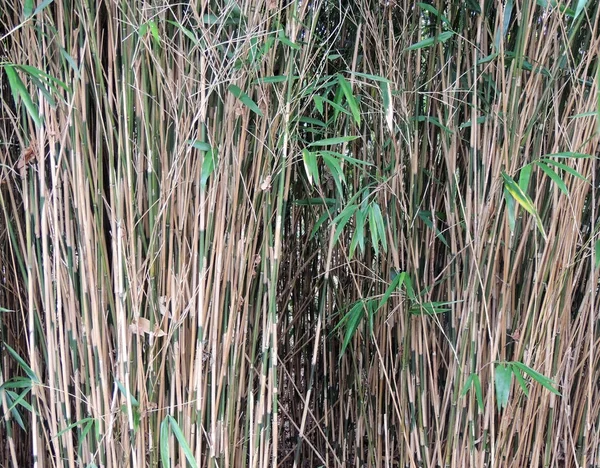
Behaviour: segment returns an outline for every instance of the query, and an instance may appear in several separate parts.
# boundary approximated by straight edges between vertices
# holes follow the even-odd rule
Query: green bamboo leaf
[[[170,464],[169,441],[168,442],[169,434],[169,421],[167,417],[161,422],[160,429],[160,454],[163,467],[169,468]]]
[[[189,140],[186,142],[192,146],[192,147],[202,151],[211,151],[212,147],[207,143],[203,141],[195,140]]]
[[[600,268],[600,238],[598,238],[595,243],[595,266],[596,268]]]
[[[395,274],[390,284],[386,290],[380,301],[378,305],[378,310],[385,306],[393,293],[397,288],[401,287],[405,280],[408,276],[406,272],[402,272],[398,274]]]
[[[413,117],[410,119],[411,121],[422,122],[427,122],[432,124],[438,127],[446,132],[446,133],[451,134],[454,132],[446,126],[441,123],[438,118],[432,116],[420,115],[419,116]]]
[[[529,196],[525,194],[519,185],[509,176],[502,170],[502,176],[504,180],[505,187],[513,198],[528,212],[534,216],[538,228],[546,240],[547,237],[542,224],[541,219],[534,206],[532,201]]]
[[[506,188],[504,186],[504,197],[506,202],[508,219],[509,223],[510,233],[514,232],[515,228],[516,218],[516,207],[515,200]]]
[[[313,227],[311,231],[310,237],[311,241],[322,225],[328,220],[330,215],[328,211],[325,211],[319,218]]]
[[[68,425],[66,428],[58,432],[53,438],[57,438],[74,428],[86,424],[95,422],[95,418],[87,417]]]
[[[588,0],[578,0],[577,5],[575,10],[574,19],[576,20],[584,10],[585,9],[588,2]]]
[[[344,175],[342,170],[340,164],[339,160],[327,154],[322,154],[323,161],[328,167],[333,178],[340,197],[344,196],[343,195],[343,188],[342,184],[346,183]]]
[[[357,246],[360,247],[361,252],[364,252],[364,234],[366,218],[366,210],[362,209],[356,210],[355,221],[355,228],[353,236],[351,241],[350,248],[349,258],[352,259],[354,253]]]
[[[297,206],[311,206],[315,205],[320,206],[326,206],[331,207],[336,205],[337,200],[332,198],[308,198],[306,199],[300,199],[292,201],[293,204]]]
[[[513,374],[515,375],[516,379],[523,391],[526,397],[530,396],[529,395],[527,384],[523,378],[521,374],[521,371],[517,367],[513,365]]]
[[[315,125],[324,128],[328,127],[326,123],[318,119],[307,117],[299,117],[298,122],[302,123],[306,123],[311,125]]]
[[[495,368],[495,387],[497,403],[499,409],[505,408],[507,406],[509,397],[510,389],[512,378],[512,372],[511,368],[506,366],[503,364],[498,364]]]
[[[390,83],[390,80],[387,79],[378,75],[375,75],[364,73],[352,71],[347,72],[353,75],[378,82],[383,83]]]
[[[312,187],[313,183],[313,179],[317,186],[320,185],[319,174],[316,153],[311,152],[304,148],[302,151],[303,160],[309,183]]]
[[[158,27],[155,21],[151,20],[148,23],[150,30],[152,36],[157,45],[160,46],[161,42]]]
[[[464,386],[460,394],[461,397],[464,397],[468,392],[472,384],[474,377],[475,374],[470,374],[465,382]]]
[[[288,39],[283,30],[281,28],[278,33],[278,37],[279,41],[291,48],[297,50],[301,50],[301,47],[297,44]]]
[[[574,152],[558,152],[560,153],[556,153],[544,155],[545,158],[566,158],[587,159],[594,158],[594,156],[589,154]]]
[[[551,392],[559,396],[561,396],[560,392],[553,386],[554,382],[550,379],[524,364],[516,361],[512,363],[512,366],[518,368],[533,379]]]
[[[557,161],[547,158],[542,159],[542,161],[546,164],[552,165],[563,170],[576,177],[580,179],[589,183],[588,179],[583,176],[583,175],[574,169],[567,165]]]
[[[333,221],[334,225],[336,225],[336,229],[334,235],[334,244],[337,242],[343,230],[346,225],[350,220],[359,207],[356,205],[348,205]]]
[[[118,387],[127,400],[131,403],[131,405],[136,407],[140,405],[139,404],[137,400],[125,387],[120,381],[117,380],[115,381]]]
[[[521,189],[523,193],[527,193],[531,177],[532,169],[532,164],[527,164],[520,169],[519,176],[519,182],[518,184]]]
[[[66,91],[70,92],[69,86],[62,81],[50,75],[35,67],[27,65],[14,65],[18,68],[30,75],[30,77],[36,77],[45,82],[51,87],[53,91],[56,91],[54,84],[58,85]]]
[[[32,386],[32,382],[29,378],[21,377],[15,377],[5,382],[4,384],[0,386],[0,390],[13,389],[29,388]]]
[[[484,409],[484,405],[483,398],[481,383],[478,374],[474,374],[473,383],[476,393],[476,397],[480,413],[482,413]]]
[[[461,301],[452,301],[450,302],[433,302],[419,303],[412,306],[409,310],[410,313],[416,315],[434,315],[449,312],[453,309],[445,307]]]
[[[381,242],[382,248],[384,252],[387,252],[387,237],[385,229],[384,222],[381,210],[377,203],[372,203],[370,207],[371,216],[373,216],[375,220],[375,223],[378,234],[378,237]]]
[[[447,241],[440,230],[435,227],[432,220],[432,215],[431,211],[425,210],[421,210],[418,214],[419,217],[431,230],[435,232],[436,237],[447,247],[450,247]]]
[[[11,395],[11,403],[6,410],[6,412],[11,412],[16,409],[19,405],[29,412],[34,413],[32,406],[28,403],[25,399],[31,390],[31,388],[28,388],[22,392],[23,393],[18,394],[12,391],[6,391],[6,393]]]
[[[4,346],[6,349],[22,368],[25,372],[31,381],[39,384],[40,382],[35,373],[32,369],[18,353],[12,348],[8,344],[4,343]]]
[[[361,165],[368,166],[373,166],[373,164],[366,161],[363,161],[343,154],[336,152],[326,150],[322,150],[321,149],[320,154],[326,154],[332,156],[337,157],[357,166]]]
[[[317,95],[313,95],[313,100],[315,104],[315,106],[320,114],[323,115],[324,111],[323,104],[323,98]]]
[[[189,464],[193,468],[197,468],[197,463],[193,454],[186,440],[184,435],[179,426],[177,422],[170,414],[167,418],[168,418],[171,429],[184,453]]]
[[[421,49],[430,47],[436,43],[443,43],[450,39],[455,33],[452,31],[446,31],[434,37],[427,38],[416,43],[404,49],[404,51],[409,51]]]
[[[559,188],[564,194],[569,195],[568,190],[564,182],[556,172],[555,172],[548,166],[541,161],[537,161],[536,164],[539,167],[554,181]]]
[[[341,137],[337,137],[320,140],[314,142],[308,145],[308,147],[322,147],[326,146],[339,144],[352,141],[358,138],[358,136],[343,136]]]
[[[32,0],[26,0],[24,1],[23,12],[23,16],[25,20],[33,15],[33,11],[34,1]]]
[[[335,120],[339,114],[339,113],[343,113],[349,116],[352,116],[352,114],[342,106],[338,103],[330,100],[328,99],[322,99],[323,102],[325,102],[334,109],[334,114],[332,118],[331,117],[331,121],[335,121]],[[340,94],[341,97],[344,94]]]
[[[365,299],[359,301],[353,306],[344,319],[347,323],[346,330],[344,337],[340,354],[340,360],[343,355],[353,337],[356,332],[366,310]]]
[[[217,164],[218,154],[216,149],[212,149],[205,153],[202,165],[201,178],[201,187],[204,188],[206,187],[208,179],[213,173]]]
[[[375,252],[375,255],[378,256],[379,254],[379,233],[377,225],[377,222],[373,213],[372,207],[370,205],[369,210],[369,228],[371,236],[371,240],[372,246]]]
[[[228,88],[231,93],[247,107],[251,110],[262,118],[263,114],[257,104],[245,93],[237,86],[232,84]]]
[[[54,0],[43,0],[36,8],[33,13],[33,16],[37,15],[39,13],[44,10],[47,6],[51,4]]]
[[[579,113],[575,115],[569,117],[569,119],[577,119],[587,117],[596,117],[598,116],[598,112],[596,111],[590,111],[592,112]]]
[[[196,35],[190,30],[186,28],[180,23],[175,21],[167,20],[166,21],[166,22],[180,29],[186,37],[191,40],[194,45],[198,46],[200,43]],[[141,32],[140,33],[140,35],[144,35]]]
[[[338,74],[338,83],[342,90],[352,114],[353,117],[358,126],[360,124],[360,111],[356,100],[353,94],[351,86],[349,82],[340,74]]]
[[[25,107],[36,126],[40,127],[42,124],[37,106],[33,102],[24,84],[14,69],[13,65],[6,65],[4,66],[14,100],[18,102],[19,97],[22,100]]]
[[[61,55],[71,68],[76,76],[79,80],[81,78],[81,74],[77,64],[74,59],[66,50],[59,46],[60,53]]]
[[[425,3],[420,3],[420,2],[416,4],[421,8],[421,9],[430,13],[437,17],[441,20],[444,25],[448,26],[451,24],[450,23],[449,19],[439,12],[436,8],[429,4]]]

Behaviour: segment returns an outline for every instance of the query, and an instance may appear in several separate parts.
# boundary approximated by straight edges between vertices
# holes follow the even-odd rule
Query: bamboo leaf
[[[40,383],[40,381],[32,369],[18,353],[12,348],[8,344],[4,343],[4,346],[9,353],[17,362],[25,372],[31,381],[35,383]]]
[[[569,195],[568,190],[564,182],[556,172],[555,172],[548,166],[541,161],[537,161],[536,164],[539,167],[554,181],[559,188],[564,194]]]
[[[407,272],[402,272],[395,275],[392,280],[381,299],[378,305],[378,309],[380,309],[387,304],[389,299],[393,293],[397,288],[401,287],[407,277]]]
[[[257,104],[245,93],[237,86],[233,84],[229,86],[229,91],[248,108],[258,115],[262,117],[263,114]]]
[[[527,193],[528,189],[532,171],[532,164],[527,164],[520,169],[519,176],[519,182],[518,184],[521,189],[523,193]]]
[[[429,4],[420,2],[416,4],[423,10],[428,12],[432,14],[441,20],[444,25],[448,26],[451,24],[450,23],[449,19],[439,12],[436,8]]]
[[[367,79],[372,80],[377,82],[391,84],[390,80],[378,75],[375,75],[364,73],[353,71],[349,71],[350,74]]]
[[[370,215],[374,218],[379,240],[381,241],[382,248],[384,252],[387,252],[387,241],[386,237],[387,237],[385,230],[384,222],[381,210],[377,203],[372,203],[370,209]]]
[[[450,247],[447,241],[440,230],[435,227],[432,220],[432,215],[431,211],[421,210],[418,214],[419,218],[433,231],[438,239],[447,247]]]
[[[594,158],[594,156],[589,154],[584,153],[572,152],[558,152],[560,153],[556,153],[544,155],[545,158],[566,158],[587,159]]]
[[[337,159],[327,154],[322,154],[323,160],[329,169],[332,176],[340,197],[343,197],[343,188],[342,184],[345,184],[345,178],[339,162]]]
[[[545,240],[547,237],[542,224],[541,219],[535,208],[531,199],[526,195],[518,184],[502,170],[502,176],[504,180],[505,187],[513,198],[528,212],[534,216],[537,225]]]
[[[340,360],[345,352],[350,342],[354,336],[367,309],[367,301],[363,299],[355,303],[350,310],[336,327],[337,329],[341,324],[346,323],[346,329],[340,354]]]
[[[577,5],[575,10],[574,19],[576,20],[584,10],[586,8],[588,1],[589,0],[578,0]]]
[[[37,15],[39,13],[44,10],[47,6],[51,4],[54,0],[43,0],[36,8],[33,13],[33,16]]]
[[[419,303],[412,306],[409,310],[410,313],[416,315],[434,315],[449,312],[453,309],[445,307],[453,304],[459,301],[453,301],[451,302],[433,302]]]
[[[340,153],[326,150],[322,150],[321,149],[320,154],[325,154],[333,156],[344,160],[354,165],[369,166],[373,166],[373,164],[368,162],[357,159]]]
[[[139,406],[139,404],[136,398],[129,392],[127,390],[123,384],[119,381],[117,380],[115,381],[118,387],[127,400],[131,403],[132,406]]]
[[[202,151],[211,151],[212,147],[207,143],[203,141],[195,140],[188,140],[188,145],[189,143],[192,147]]]
[[[288,39],[283,30],[281,28],[278,33],[278,37],[279,41],[291,48],[297,50],[301,50],[301,47],[297,44]]]
[[[352,89],[349,82],[340,74],[338,74],[338,82],[343,92],[354,119],[358,126],[360,123],[360,111],[356,100],[353,94]]]
[[[95,422],[95,418],[87,417],[68,425],[66,428],[58,432],[53,438],[57,438],[74,428],[86,424]]]
[[[164,467],[170,468],[170,464],[169,441],[168,442],[169,435],[169,422],[168,417],[161,422],[160,429],[160,454],[163,468]]]
[[[521,374],[521,372],[517,367],[513,365],[513,375],[514,373],[516,379],[523,391],[526,397],[530,396],[529,395],[527,384],[523,378]]]
[[[334,235],[334,244],[337,242],[344,228],[358,209],[358,205],[348,205],[333,221],[334,225],[336,225],[336,229]]]
[[[25,0],[23,6],[23,15],[24,19],[26,19],[32,16],[33,12],[34,0]]]
[[[600,268],[600,238],[598,238],[595,243],[595,266],[596,268]]]
[[[480,379],[478,375],[479,374],[472,374],[474,375],[473,382],[476,394],[476,397],[480,413],[484,412],[484,406],[482,390]]]
[[[352,259],[354,253],[357,246],[359,246],[362,253],[364,250],[364,234],[366,218],[366,212],[363,208],[356,211],[355,222],[355,227],[353,235],[350,246],[349,258]]]
[[[341,137],[337,137],[320,140],[314,142],[308,145],[308,147],[322,147],[326,146],[339,144],[356,140],[359,136],[343,136]]]
[[[455,33],[452,31],[448,31],[441,33],[437,36],[427,38],[416,43],[404,49],[404,51],[411,51],[430,47],[436,43],[443,43],[450,39]]]
[[[205,188],[207,184],[209,178],[213,173],[216,167],[217,163],[217,149],[210,149],[204,156],[201,173],[201,187]]]
[[[544,158],[542,161],[546,164],[549,164],[561,169],[578,178],[589,183],[588,179],[586,178],[580,173],[574,169],[567,165],[557,161],[548,158]]]
[[[184,435],[179,426],[177,422],[170,414],[167,418],[168,418],[171,429],[184,453],[189,464],[193,468],[197,468],[197,463],[193,454],[186,440]]]
[[[315,104],[315,106],[320,114],[323,115],[324,110],[323,105],[323,98],[317,95],[313,95],[313,100]]]
[[[529,376],[535,381],[551,392],[559,396],[561,396],[560,392],[553,386],[554,382],[550,379],[524,364],[516,361],[511,364],[515,367],[519,369]]]
[[[4,66],[15,103],[20,98],[25,106],[25,107],[36,126],[40,127],[42,123],[37,106],[33,102],[24,84],[14,69],[12,65],[6,65]]]
[[[316,185],[320,185],[319,174],[317,162],[316,153],[311,152],[304,148],[302,151],[303,160],[308,179],[310,185],[313,185],[313,178]]]
[[[461,397],[463,397],[467,394],[469,390],[472,385],[473,379],[475,374],[470,374],[467,379],[460,394]]]
[[[499,409],[505,408],[507,406],[509,397],[510,389],[512,378],[512,373],[511,368],[506,366],[502,364],[498,364],[495,368],[495,387],[497,403]]]
[[[372,246],[375,252],[375,255],[378,256],[379,254],[379,233],[376,220],[370,205],[369,210],[369,228],[371,236],[371,240]]]

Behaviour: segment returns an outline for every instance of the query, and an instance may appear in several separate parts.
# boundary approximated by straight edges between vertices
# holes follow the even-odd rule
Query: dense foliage
[[[80,466],[333,467],[600,466],[599,239],[600,18],[598,1],[464,1],[202,0],[198,2],[140,1],[2,0],[0,11],[2,117],[0,129],[0,361],[0,466]]]

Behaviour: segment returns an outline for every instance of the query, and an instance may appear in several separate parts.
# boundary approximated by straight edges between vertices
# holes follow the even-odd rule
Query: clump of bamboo
[[[598,360],[596,355],[600,252],[598,204],[599,44],[598,2],[579,1],[574,9],[550,2],[377,2],[215,1],[192,3],[27,1],[2,3],[2,113],[0,167],[0,275],[0,386],[2,465],[267,467],[272,466],[590,466],[600,463]]]

